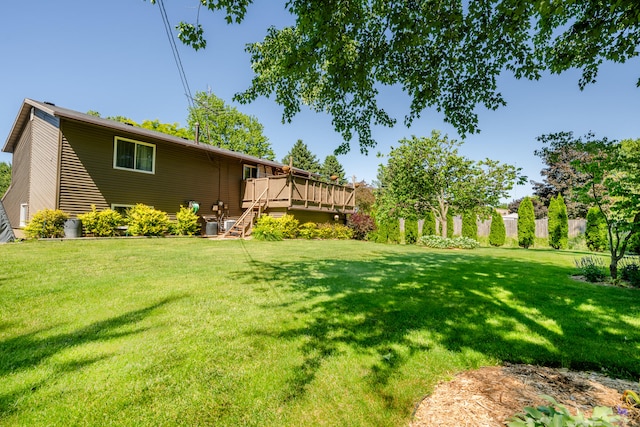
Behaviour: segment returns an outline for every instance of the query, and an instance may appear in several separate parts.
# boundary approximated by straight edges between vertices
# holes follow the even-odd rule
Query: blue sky
[[[138,121],[153,119],[186,125],[188,104],[163,26],[158,6],[141,0],[33,0],[4,2],[0,22],[0,54],[3,64],[0,68],[0,134],[4,145],[23,98],[31,98],[79,111],[95,110],[104,115],[123,115]],[[558,76],[545,76],[538,82],[518,81],[505,74],[499,87],[509,105],[496,111],[480,111],[480,134],[467,136],[461,152],[476,161],[486,157],[517,165],[531,179],[540,180],[541,161],[532,153],[539,147],[535,136],[565,130],[581,135],[589,131],[614,139],[640,138],[640,90],[634,85],[640,74],[640,60],[624,64],[604,64],[598,82],[581,92],[576,85],[580,72],[574,71]],[[248,55],[243,50],[247,43],[261,40],[268,26],[280,27],[292,22],[280,0],[256,0],[242,25],[226,25],[222,15],[202,9],[199,17],[207,33],[207,49],[196,52],[178,43],[183,64],[192,93],[209,89],[230,104],[234,93],[247,89],[252,77]],[[340,135],[333,131],[329,116],[308,111],[299,114],[291,124],[281,124],[282,108],[272,100],[263,98],[249,105],[235,105],[244,113],[256,116],[262,124],[279,161],[297,140],[301,138],[321,161],[341,143]],[[338,157],[348,175],[371,182],[375,178],[378,165],[384,160],[375,156],[377,152],[384,154],[403,137],[429,135],[432,129],[439,129],[453,138],[460,139],[454,129],[445,123],[436,111],[427,111],[408,129],[402,125],[402,117],[408,111],[409,99],[394,88],[384,91],[381,105],[399,119],[396,128],[376,128],[373,133],[379,144],[368,156],[361,155],[355,142],[350,154]],[[164,0],[172,26],[181,20],[195,21],[198,0]],[[530,185],[513,189],[511,199],[532,193]],[[0,153],[0,161],[11,161],[10,154]]]

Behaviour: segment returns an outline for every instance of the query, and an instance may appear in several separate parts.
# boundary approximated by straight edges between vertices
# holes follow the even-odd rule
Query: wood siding
[[[191,200],[200,202],[200,214],[212,214],[212,204],[221,199],[229,206],[229,216],[239,216],[241,212],[241,200],[240,187],[242,175],[242,164],[239,160],[215,156],[200,149],[181,146],[95,126],[64,120],[61,124],[63,134],[60,185],[60,208],[73,215],[89,211],[94,203],[99,210],[114,204],[127,205],[143,203],[164,211],[172,215]],[[113,168],[114,140],[118,136],[156,145],[155,174],[151,174]]]
[[[29,196],[31,161],[31,145],[32,123],[28,122],[21,133],[19,141],[16,145],[13,153],[12,164],[12,176],[11,185],[2,200],[3,204],[11,225],[15,229],[19,228],[20,216],[20,205],[29,202]]]
[[[29,218],[38,211],[45,209],[57,209],[57,195],[59,152],[59,129],[49,122],[35,115],[34,115],[31,122],[32,126],[31,168],[30,173]]]

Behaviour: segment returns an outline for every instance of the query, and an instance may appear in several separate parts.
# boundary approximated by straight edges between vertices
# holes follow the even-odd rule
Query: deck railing
[[[246,180],[243,201],[243,205],[245,209],[253,203],[259,195],[266,191],[266,208],[276,208],[281,207],[331,212],[352,213],[355,207],[355,193],[353,187],[323,182],[312,179],[290,175],[283,175],[263,178],[255,178]]]

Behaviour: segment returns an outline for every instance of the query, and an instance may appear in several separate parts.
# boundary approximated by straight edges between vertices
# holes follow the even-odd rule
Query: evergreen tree
[[[478,235],[477,218],[475,211],[468,211],[463,213],[462,218],[462,237],[470,238],[476,240],[478,239]]]
[[[404,236],[406,244],[416,244],[418,237],[418,224],[417,220],[413,219],[406,219],[405,222],[405,231]]]
[[[288,165],[290,162],[290,158],[292,158],[294,167],[313,173],[321,173],[321,166],[316,157],[309,149],[303,141],[299,139],[285,156],[282,160],[282,164]]]
[[[434,214],[431,212],[426,212],[423,224],[422,233],[423,236],[432,235],[436,235],[436,222]]]
[[[592,251],[600,252],[605,250],[607,246],[607,228],[606,221],[604,216],[598,207],[593,207],[588,210],[586,221],[586,226],[585,235],[587,247]]]
[[[490,229],[489,240],[490,245],[495,246],[501,246],[505,244],[506,238],[506,231],[503,218],[495,209],[493,209]]]
[[[548,230],[549,236],[549,245],[556,249],[566,249],[568,246],[568,222],[567,209],[561,194],[557,194],[559,196],[551,198],[549,208]]]
[[[535,238],[535,218],[533,204],[529,197],[525,197],[521,203],[518,210],[518,245],[527,249],[534,244]]]
[[[323,164],[321,168],[321,172],[324,179],[328,182],[332,182],[338,184],[345,184],[346,182],[345,177],[344,179],[345,174],[343,166],[340,163],[335,155],[328,155],[325,159]],[[337,178],[335,181],[330,178],[335,175]]]
[[[450,209],[447,215],[447,237],[449,238],[453,238],[454,236],[454,217]]]

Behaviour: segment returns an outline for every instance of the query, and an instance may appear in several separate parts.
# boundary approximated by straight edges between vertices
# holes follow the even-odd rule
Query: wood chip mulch
[[[640,409],[627,406],[622,400],[622,394],[627,388],[639,392],[639,383],[635,382],[610,378],[595,372],[581,372],[519,364],[507,364],[503,366],[486,367],[461,373],[450,381],[439,383],[433,393],[422,400],[417,407],[410,427],[427,427],[448,426],[471,427],[504,427],[509,419],[518,413],[522,413],[525,406],[548,405],[548,402],[540,398],[542,394],[551,396],[575,414],[578,409],[589,417],[594,406],[607,406],[613,408],[615,414],[618,407],[629,411],[617,425],[623,427],[640,426]]]

